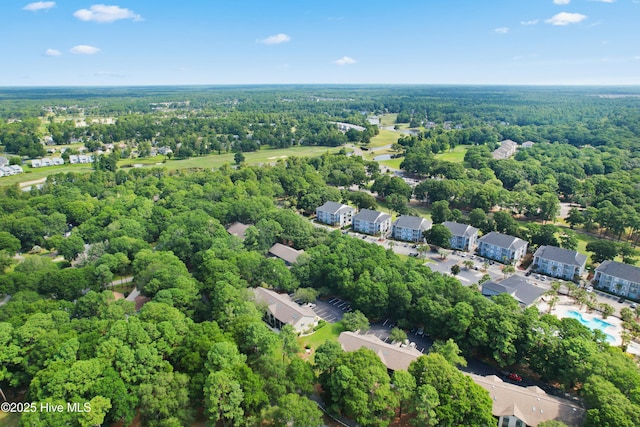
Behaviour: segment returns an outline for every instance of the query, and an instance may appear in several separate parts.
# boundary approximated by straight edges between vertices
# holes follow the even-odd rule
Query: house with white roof
[[[14,174],[19,174],[24,173],[24,171],[22,167],[18,165],[12,165],[7,167],[13,170]]]
[[[281,294],[265,288],[260,287],[252,289],[257,303],[266,305],[265,321],[271,326],[279,329],[286,324],[290,324],[297,333],[309,332],[317,325],[318,317],[312,309],[308,306],[298,304],[290,299],[287,294]]]
[[[347,205],[331,201],[328,201],[316,209],[316,220],[319,222],[335,226],[343,227],[351,224],[355,213],[355,209]]]
[[[0,171],[2,171],[4,177],[5,176],[11,176],[15,174],[15,171],[11,168],[8,166],[2,166],[4,167],[0,167]]]
[[[362,209],[358,214],[353,217],[353,227],[354,231],[372,235],[385,235],[390,231],[391,225],[391,216],[377,211],[366,209]]]
[[[1,167],[9,165],[10,162],[9,161],[6,157],[2,156],[0,156],[0,167]]]
[[[534,254],[533,267],[535,271],[543,274],[567,280],[575,280],[584,273],[587,259],[587,256],[579,253],[577,251],[565,249],[553,246],[543,245],[538,248]]]
[[[432,222],[424,218],[418,217],[416,216],[402,215],[392,224],[392,236],[394,239],[414,242],[422,242],[424,239],[423,232],[431,228]]]
[[[596,268],[593,283],[600,288],[614,293],[618,295],[624,296],[636,299],[640,298],[640,268],[632,265],[609,260],[606,260]]]
[[[523,258],[527,250],[528,242],[513,236],[508,235],[497,232],[491,232],[483,236],[478,241],[478,254],[483,257],[492,259],[504,263],[516,263]]]

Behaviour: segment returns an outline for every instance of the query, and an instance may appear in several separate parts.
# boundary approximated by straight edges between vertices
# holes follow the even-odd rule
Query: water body
[[[578,320],[582,324],[588,328],[592,330],[599,330],[605,334],[609,343],[615,343],[615,338],[611,335],[604,332],[605,328],[613,326],[612,324],[600,319],[594,318],[587,320],[583,317],[581,313],[574,311],[568,311],[567,313],[568,317]]]
[[[392,155],[390,154],[381,154],[383,155],[378,155],[373,158],[374,161],[379,161],[388,160],[392,159]]]

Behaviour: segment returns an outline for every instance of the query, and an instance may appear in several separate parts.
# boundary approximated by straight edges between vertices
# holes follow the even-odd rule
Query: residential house
[[[36,168],[43,167],[42,161],[39,159],[35,159],[31,160],[31,166],[32,168]]]
[[[162,147],[157,148],[157,153],[160,155],[168,155],[169,153],[173,153],[172,149],[170,147],[164,146]]]
[[[22,167],[18,165],[12,165],[7,167],[13,170],[14,174],[19,174],[24,173],[24,171]]]
[[[526,141],[522,143],[522,148],[532,148],[535,143],[531,141]]]
[[[534,255],[533,267],[536,271],[553,277],[562,278],[566,280],[574,280],[583,274],[586,266],[587,256],[579,253],[573,250],[569,250],[553,246],[543,245],[538,248]]]
[[[0,156],[0,167],[7,166],[8,166],[10,162],[9,161],[6,157],[2,156]]]
[[[523,387],[503,381],[495,375],[485,377],[474,374],[464,373],[474,382],[489,392],[492,403],[492,413],[498,420],[498,427],[534,427],[543,421],[558,420],[563,422],[570,427],[582,426],[585,418],[585,410],[579,406],[567,400],[548,395],[543,390],[536,386]],[[392,371],[401,370],[407,370],[411,363],[423,354],[412,345],[404,346],[389,344],[382,341],[374,335],[364,335],[352,332],[342,332],[338,339],[344,351],[350,352],[363,348],[368,348],[376,353],[388,370]]]
[[[451,232],[452,236],[450,240],[450,245],[451,249],[470,251],[477,245],[478,237],[478,229],[469,225],[450,221],[446,221],[442,223]]]
[[[391,216],[377,211],[366,209],[362,209],[358,214],[353,217],[353,227],[354,231],[372,235],[385,235],[390,231],[391,225]]]
[[[606,260],[596,268],[593,281],[598,287],[616,294],[636,299],[640,297],[639,293],[640,289],[640,267],[609,260]]]
[[[79,156],[77,155],[70,155],[69,158],[69,163],[72,164],[78,164],[79,162]]]
[[[246,229],[250,227],[250,225],[247,225],[239,222],[235,222],[233,223],[227,227],[227,232],[230,234],[240,238],[241,240],[245,240],[245,235]]]
[[[406,215],[402,215],[392,224],[392,237],[399,240],[417,242],[423,241],[423,232],[431,228],[432,222],[426,219],[419,217]]]
[[[517,149],[517,143],[509,139],[502,141],[500,145],[497,149],[493,151],[492,156],[495,159],[505,159],[509,158],[515,154]]]
[[[311,331],[317,324],[318,318],[314,311],[308,306],[298,304],[290,299],[288,295],[275,292],[265,288],[259,287],[253,289],[256,302],[267,306],[267,311],[265,314],[265,321],[273,327],[279,329],[286,324],[290,324],[296,332],[301,333]]]
[[[530,306],[547,290],[530,282],[525,277],[514,275],[502,280],[490,280],[483,283],[481,293],[485,296],[490,297],[506,293],[510,295],[517,300],[520,305],[526,308]]]
[[[61,157],[53,157],[54,158],[51,158],[53,166],[54,165],[64,165],[64,159]]]
[[[499,261],[505,263],[517,263],[526,254],[528,242],[513,236],[508,235],[496,232],[491,232],[478,239],[478,253],[483,257]]]
[[[52,166],[53,164],[53,162],[51,158],[45,157],[41,159],[42,166],[45,167]]]
[[[352,224],[352,220],[355,213],[355,209],[349,206],[335,202],[328,201],[316,209],[316,220],[322,223],[342,227]]]
[[[407,370],[411,362],[424,354],[411,345],[390,344],[383,341],[374,335],[365,335],[354,332],[342,332],[339,336],[338,341],[341,345],[344,351],[349,352],[356,351],[361,348],[368,348],[375,352],[387,368],[392,371],[401,370]]]
[[[69,160],[71,164],[86,164],[91,163],[94,161],[94,157],[91,155],[69,155]]]
[[[484,388],[489,393],[492,403],[492,413],[498,420],[498,427],[534,427],[545,421],[555,420],[560,421],[570,427],[578,427],[583,425],[585,418],[585,409],[578,405],[568,400],[549,395],[543,390],[536,386],[523,387],[518,385],[506,382],[494,375],[484,376],[473,374],[466,374],[477,384]]]
[[[278,243],[276,243],[269,249],[268,254],[274,257],[281,258],[288,267],[296,263],[298,258],[304,251],[302,250],[297,250],[288,246]]]
[[[4,177],[5,176],[11,176],[15,174],[15,171],[11,168],[8,166],[2,166],[4,167],[0,167],[0,171],[2,171]]]

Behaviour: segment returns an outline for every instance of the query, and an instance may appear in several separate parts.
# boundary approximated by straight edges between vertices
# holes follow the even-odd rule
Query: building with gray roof
[[[424,218],[418,217],[416,216],[402,215],[392,224],[392,237],[398,240],[417,242],[423,242],[423,232],[431,228],[432,222]]]
[[[351,224],[355,211],[355,209],[347,205],[331,201],[328,201],[316,209],[316,220],[319,222],[335,226],[343,227]]]
[[[399,344],[389,344],[381,340],[376,335],[369,335],[352,332],[342,332],[337,340],[345,351],[349,352],[356,351],[361,348],[368,348],[375,352],[387,368],[392,371],[401,370],[407,370],[412,361],[423,355],[422,353],[413,346],[402,346]]]
[[[245,234],[246,230],[251,226],[249,225],[238,222],[234,222],[227,227],[227,231],[228,233],[237,237],[244,241],[245,238]]]
[[[377,211],[366,209],[362,209],[358,214],[353,217],[353,227],[354,231],[372,235],[377,235],[379,234],[383,236],[389,232],[391,227],[391,216]]]
[[[596,268],[593,283],[600,288],[614,293],[618,295],[639,299],[640,283],[640,267],[609,260],[606,260]]]
[[[567,280],[577,280],[584,272],[587,260],[587,256],[579,253],[577,251],[565,249],[553,246],[543,245],[538,248],[534,255],[533,267],[535,271],[543,274]]]
[[[491,232],[483,236],[478,241],[478,253],[483,257],[488,258],[505,263],[516,263],[523,258],[527,250],[528,242],[513,236],[508,235],[497,232]]]
[[[269,249],[268,254],[274,257],[280,258],[284,261],[286,265],[290,266],[297,262],[298,257],[305,251],[295,249],[285,245],[278,243],[276,243]]]
[[[494,375],[484,376],[473,374],[466,374],[477,384],[484,388],[489,394],[492,401],[492,413],[498,420],[497,426],[517,427],[536,426],[545,421],[555,420],[560,421],[570,427],[578,427],[583,425],[585,418],[585,409],[568,400],[549,395],[543,390],[536,386],[524,387],[506,382]]]
[[[478,237],[478,229],[469,225],[450,221],[446,221],[441,224],[451,231],[452,236],[450,240],[450,247],[453,249],[470,251],[477,245]]]
[[[517,143],[509,139],[508,139],[501,142],[501,145],[497,149],[493,151],[492,156],[493,158],[498,160],[502,159],[506,159],[512,156],[516,153],[517,147]]]
[[[509,277],[498,281],[491,280],[487,281],[482,284],[482,295],[489,297],[505,293],[510,295],[517,300],[520,305],[527,307],[533,304],[546,290],[523,277],[518,275],[513,275]]]
[[[310,332],[317,324],[318,318],[314,311],[308,306],[304,305],[300,305],[291,300],[289,296],[285,294],[281,294],[265,288],[260,287],[252,289],[257,303],[266,305],[265,321],[272,326],[279,329],[286,324],[290,324],[297,333]]]

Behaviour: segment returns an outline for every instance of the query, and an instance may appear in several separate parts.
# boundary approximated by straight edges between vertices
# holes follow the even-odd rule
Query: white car
[[[589,293],[591,293],[593,291],[593,287],[591,286],[590,286],[586,288],[586,292]]]

